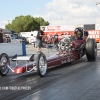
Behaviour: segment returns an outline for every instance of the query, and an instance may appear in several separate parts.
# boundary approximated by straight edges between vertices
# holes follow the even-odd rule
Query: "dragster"
[[[15,63],[15,68],[12,69],[10,65],[10,60],[7,54],[6,53],[2,53],[0,56],[0,75],[2,76],[6,76],[9,71],[9,69],[14,73],[18,74],[28,72],[36,71],[38,74],[38,75],[42,77],[45,76],[46,73],[48,68],[59,66],[63,64],[75,61],[81,59],[85,54],[86,56],[88,61],[95,61],[97,56],[97,44],[95,40],[96,39],[89,39],[85,40],[82,38],[83,39],[73,38],[73,36],[68,36],[64,38],[58,43],[58,52],[57,50],[56,54],[50,55],[51,56],[47,57],[46,56],[43,52],[39,52],[39,53],[28,56],[18,56],[16,55],[10,59],[13,61],[15,61],[16,65]],[[82,33],[82,37],[84,36],[83,31],[85,34],[85,32],[82,28],[78,28],[76,30],[78,33]],[[19,61],[25,61],[25,64],[20,66],[18,62]]]

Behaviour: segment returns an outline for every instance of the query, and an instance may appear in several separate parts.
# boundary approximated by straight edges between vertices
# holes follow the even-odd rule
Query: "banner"
[[[43,27],[45,27],[45,32],[54,32],[67,31],[74,31],[76,26],[68,25],[66,26],[40,26],[40,28]]]
[[[95,42],[100,42],[100,30],[90,30],[88,31],[89,35],[88,38],[93,38],[97,41]]]

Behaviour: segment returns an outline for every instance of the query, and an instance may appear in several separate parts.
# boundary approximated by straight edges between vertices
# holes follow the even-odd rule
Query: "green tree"
[[[35,21],[39,23],[39,26],[38,28],[39,30],[40,26],[48,26],[49,24],[49,22],[44,20],[42,17],[38,17],[34,19],[36,20]]]
[[[37,30],[41,29],[40,28],[40,26],[45,26],[49,25],[49,22],[44,20],[42,17],[37,17],[35,18],[29,15],[25,16],[22,15],[20,16],[15,17],[14,21],[13,19],[12,22],[6,25],[5,28],[12,30],[18,33],[21,32],[27,32]]]

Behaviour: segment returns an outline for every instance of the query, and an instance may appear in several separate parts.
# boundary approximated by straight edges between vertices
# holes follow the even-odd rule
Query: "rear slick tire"
[[[86,54],[88,61],[95,61],[97,56],[97,44],[95,40],[96,39],[88,39],[86,43]]]

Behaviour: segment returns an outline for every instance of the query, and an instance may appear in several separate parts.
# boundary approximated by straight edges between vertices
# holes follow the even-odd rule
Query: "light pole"
[[[7,20],[8,24],[10,23],[10,20]]]

